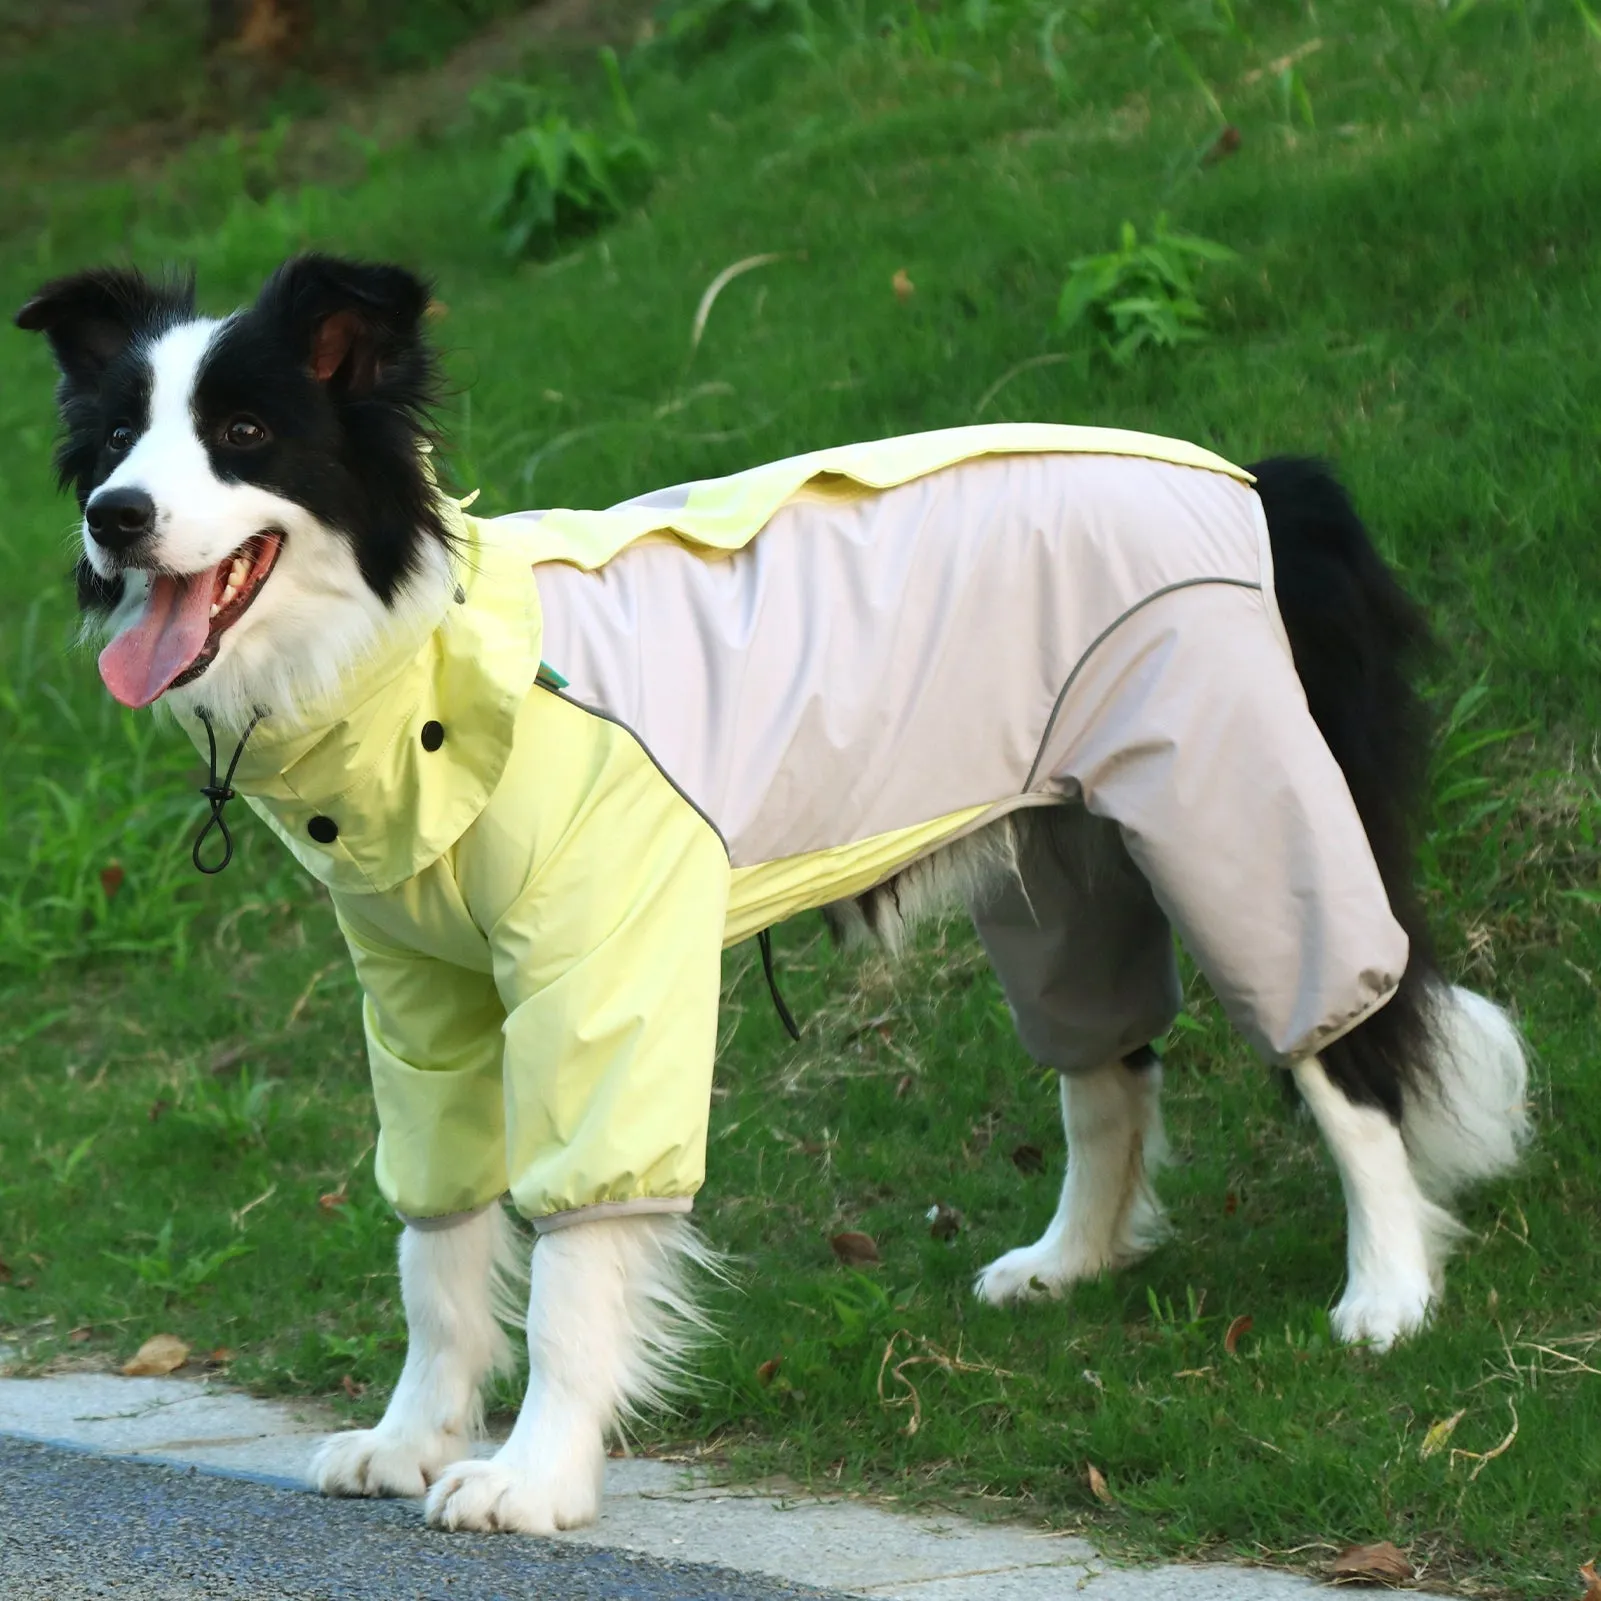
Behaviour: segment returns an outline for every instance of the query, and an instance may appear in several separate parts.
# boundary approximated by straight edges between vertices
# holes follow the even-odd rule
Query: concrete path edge
[[[608,1463],[607,1493],[601,1521],[562,1540],[680,1563],[702,1564],[850,1596],[893,1601],[1259,1601],[1301,1601],[1328,1587],[1303,1576],[1262,1568],[1213,1565],[1112,1566],[1081,1538],[939,1514],[894,1511],[845,1497],[779,1494],[718,1484],[686,1465],[624,1456]],[[0,1437],[212,1474],[308,1493],[306,1470],[317,1442],[340,1425],[318,1406],[259,1400],[204,1380],[131,1378],[105,1373],[79,1373],[36,1379],[0,1378]]]

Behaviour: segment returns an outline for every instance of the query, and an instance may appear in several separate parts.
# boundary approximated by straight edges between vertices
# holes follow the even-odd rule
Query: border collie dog
[[[424,329],[429,289],[403,268],[304,255],[278,269],[253,305],[219,321],[196,314],[192,284],[100,269],[46,283],[15,319],[46,336],[60,372],[60,479],[82,509],[77,588],[111,693],[239,742],[239,790],[333,895],[362,983],[380,1124],[378,1181],[397,1211],[409,1355],[382,1423],[326,1442],[314,1472],[328,1494],[424,1496],[434,1525],[547,1533],[597,1516],[607,1434],[681,1380],[702,1321],[692,1286],[713,1260],[685,1216],[702,1173],[721,947],[807,906],[893,949],[920,916],[956,905],[971,911],[1030,1055],[1059,1072],[1068,1158],[1058,1210],[1042,1236],[978,1271],[975,1293],[993,1305],[1050,1295],[1135,1259],[1160,1238],[1161,1065],[1151,1046],[1176,1011],[1175,932],[1254,1046],[1291,1077],[1331,1151],[1348,1210],[1348,1282],[1332,1316],[1339,1336],[1381,1350],[1427,1324],[1461,1228],[1446,1208],[1455,1193],[1512,1167],[1528,1134],[1525,1049],[1506,1013],[1441,975],[1415,888],[1412,848],[1429,752],[1410,673],[1426,630],[1326,468],[1284,457],[1237,469],[1196,447],[1105,430],[1004,425],[826,451],[587,513],[549,511],[478,522],[437,491],[429,462],[436,365]],[[509,1361],[508,1320],[527,1330],[529,1392],[511,1437],[492,1459],[471,1459],[481,1384]],[[500,1203],[507,1192],[538,1234],[530,1256]]]

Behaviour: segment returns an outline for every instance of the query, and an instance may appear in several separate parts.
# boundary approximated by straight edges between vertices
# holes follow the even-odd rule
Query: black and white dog
[[[291,726],[298,706],[320,701],[405,618],[429,612],[452,580],[449,543],[423,453],[436,386],[424,283],[398,268],[305,256],[279,270],[252,306],[221,321],[196,315],[192,286],[108,269],[47,283],[16,317],[20,327],[46,334],[60,369],[60,478],[82,507],[79,603],[110,644],[101,669],[120,700],[188,709],[199,694],[220,726],[240,730],[261,706]],[[1347,782],[1411,955],[1398,991],[1378,1012],[1291,1071],[1334,1155],[1349,1209],[1349,1284],[1334,1316],[1339,1334],[1383,1347],[1423,1326],[1441,1290],[1444,1257],[1461,1231],[1444,1206],[1464,1186],[1510,1168],[1527,1133],[1525,1056],[1515,1027],[1490,1001],[1448,985],[1437,968],[1413,882],[1412,848],[1427,760],[1426,727],[1407,669],[1424,642],[1424,623],[1381,562],[1342,492],[1319,467],[1279,460],[1253,468],[1271,539],[1280,608],[1310,709]],[[694,1310],[683,1271],[700,1250],[683,1218],[601,1218],[543,1237],[534,1252],[527,1320],[530,1394],[512,1442],[476,1477],[462,1469],[481,1381],[509,1354],[495,1317],[495,1283],[518,1244],[497,1207],[451,1229],[404,1231],[399,1255],[411,1346],[400,1385],[379,1428],[329,1441],[316,1471],[331,1494],[430,1494],[429,1517],[442,1526],[544,1530],[586,1522],[597,1513],[602,1438],[622,1413],[668,1381]],[[984,1268],[976,1292],[995,1304],[1051,1292],[1129,1260],[1156,1238],[1159,1213],[1146,1179],[1160,1149],[1159,1068],[1146,1058],[1062,1081],[1069,1161],[1058,1212],[1043,1237]],[[1043,807],[998,825],[1001,841],[966,840],[843,908],[843,915],[893,945],[916,916],[959,895],[979,901],[1015,861],[1021,838],[1052,826]]]

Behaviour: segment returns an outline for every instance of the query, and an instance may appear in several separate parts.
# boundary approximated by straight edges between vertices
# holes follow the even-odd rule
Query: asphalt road
[[[96,1455],[0,1437],[0,1597],[7,1601],[193,1601],[237,1597],[268,1601],[604,1601],[818,1601],[823,1592],[793,1588],[744,1575],[525,1537],[442,1534],[426,1529],[413,1503],[332,1501],[267,1483]]]

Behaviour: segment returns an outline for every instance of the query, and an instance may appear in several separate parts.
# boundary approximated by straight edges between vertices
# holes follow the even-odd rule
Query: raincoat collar
[[[538,674],[541,620],[530,560],[515,532],[466,515],[455,502],[445,501],[446,516],[457,541],[454,587],[431,629],[427,618],[356,668],[336,702],[292,731],[276,732],[270,715],[254,730],[233,779],[236,789],[310,873],[334,891],[382,894],[415,875],[451,848],[482,812],[506,768],[517,715]],[[196,719],[185,718],[185,727],[203,748],[204,730]]]

